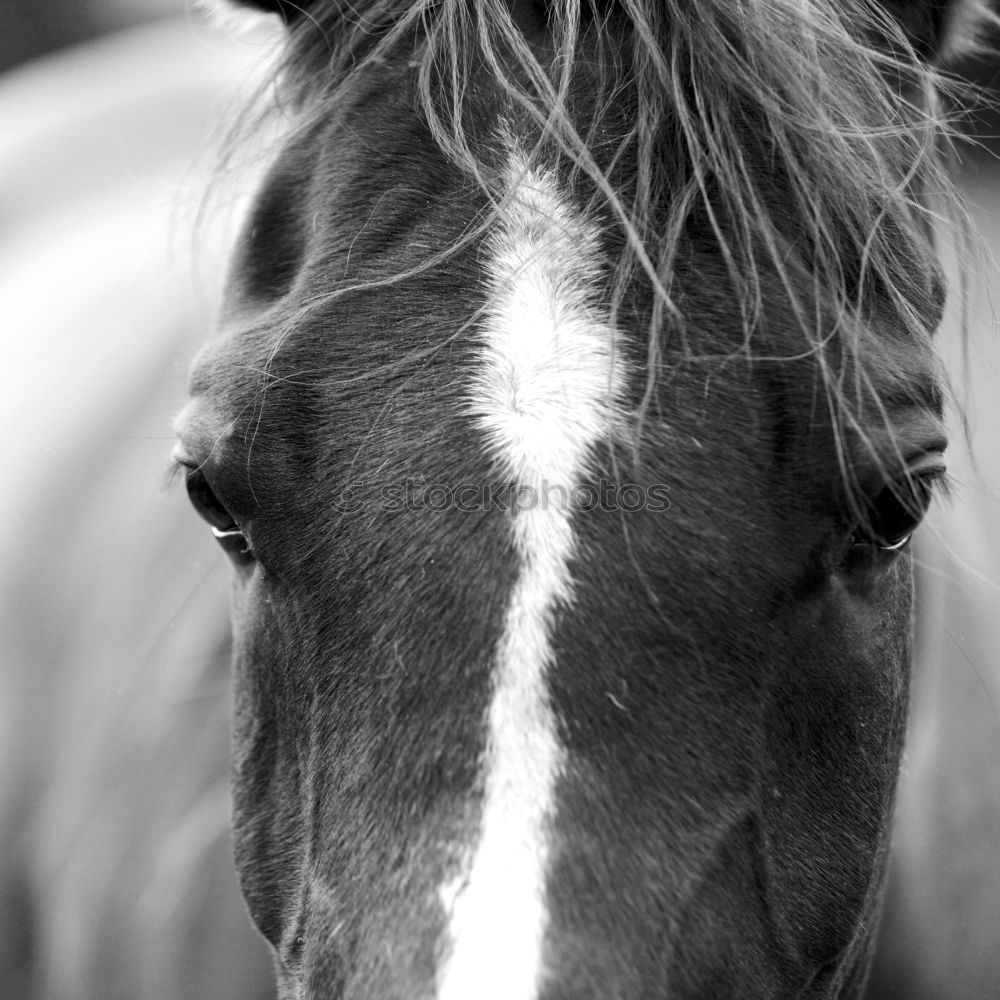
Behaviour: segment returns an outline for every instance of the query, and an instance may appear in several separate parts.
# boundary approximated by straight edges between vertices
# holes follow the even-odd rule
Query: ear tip
[[[292,23],[304,14],[311,0],[231,0],[239,6],[249,7],[267,13],[277,14],[287,23]]]
[[[949,63],[975,49],[985,25],[991,21],[996,22],[996,16],[991,10],[989,0],[885,0],[885,4],[901,24],[921,57],[934,64]]]
[[[982,50],[983,42],[994,36],[1000,25],[1000,19],[995,4],[985,0],[957,0],[952,6],[942,41],[940,57],[943,62],[952,62],[966,55],[973,55]]]

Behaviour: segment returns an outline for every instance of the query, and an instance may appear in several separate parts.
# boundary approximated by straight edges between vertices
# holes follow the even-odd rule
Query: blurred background
[[[173,415],[181,405],[189,360],[211,331],[229,241],[252,181],[218,157],[235,105],[251,91],[275,49],[277,26],[235,36],[214,28],[184,0],[3,0],[0,4],[0,348],[5,377],[0,396],[0,440],[5,488],[0,491],[0,996],[5,1000],[248,1000],[275,995],[268,959],[247,920],[232,869],[228,831],[228,627],[225,566],[180,495],[163,489]],[[1000,995],[1000,397],[1000,341],[991,302],[1000,285],[993,253],[1000,253],[1000,116],[984,101],[967,125],[980,144],[963,148],[958,174],[980,240],[960,265],[953,239],[941,244],[956,295],[940,338],[957,396],[950,466],[956,485],[953,503],[936,511],[921,541],[919,646],[909,753],[901,794],[887,917],[871,1000],[996,1000]],[[987,89],[998,81],[997,58],[983,57],[964,67],[968,77]]]
[[[106,32],[152,20],[180,15],[186,6],[183,0],[72,0],[4,0],[0,13],[0,73],[19,63]]]
[[[2,0],[0,15],[0,346],[5,376],[0,396],[0,448],[4,469],[0,503],[0,996],[5,1000],[248,1000],[275,995],[269,960],[245,913],[233,870],[229,834],[229,641],[226,568],[180,492],[165,489],[173,417],[183,403],[187,366],[212,329],[226,249],[250,181],[217,164],[234,108],[272,52],[278,33],[265,30],[234,39],[178,0]]]

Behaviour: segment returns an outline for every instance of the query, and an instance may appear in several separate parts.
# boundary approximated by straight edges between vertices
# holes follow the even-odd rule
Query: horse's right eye
[[[186,487],[189,498],[196,511],[213,529],[213,533],[227,533],[239,530],[238,524],[224,505],[218,498],[202,472],[195,468],[186,473]]]
[[[252,555],[248,539],[239,524],[215,493],[202,471],[196,468],[189,469],[186,475],[186,487],[189,498],[198,515],[209,524],[215,537],[226,551],[233,555],[245,558]]]

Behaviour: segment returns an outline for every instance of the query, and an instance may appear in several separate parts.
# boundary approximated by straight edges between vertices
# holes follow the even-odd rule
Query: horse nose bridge
[[[489,290],[469,408],[495,464],[515,487],[517,502],[509,516],[509,538],[518,563],[491,661],[492,688],[481,768],[483,804],[476,842],[440,895],[449,919],[444,954],[438,973],[438,1000],[462,1000],[473,995],[492,1000],[535,1000],[544,974],[548,909],[547,890],[557,782],[565,764],[547,679],[553,663],[552,635],[557,614],[574,599],[571,565],[576,549],[571,494],[582,483],[595,448],[616,432],[624,380],[617,349],[618,336],[600,296],[600,236],[593,222],[571,204],[554,173],[536,168],[508,137],[504,199],[485,249],[484,268]]]

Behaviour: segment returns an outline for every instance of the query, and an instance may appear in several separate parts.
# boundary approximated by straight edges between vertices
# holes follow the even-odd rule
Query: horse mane
[[[741,351],[750,356],[764,301],[764,272],[776,273],[804,337],[800,356],[816,355],[834,408],[860,431],[855,414],[862,397],[880,402],[860,363],[849,367],[865,384],[845,389],[847,361],[861,358],[876,291],[907,332],[927,340],[941,289],[927,279],[933,227],[956,201],[944,164],[953,121],[947,98],[958,85],[937,69],[921,40],[910,36],[898,20],[872,0],[548,0],[534,4],[513,0],[374,0],[362,6],[338,0],[305,9],[292,26],[279,79],[281,99],[309,119],[327,113],[366,67],[401,59],[416,71],[422,112],[443,153],[485,189],[495,205],[502,196],[472,121],[473,90],[491,81],[515,114],[535,125],[541,141],[555,147],[595,194],[587,209],[603,211],[620,231],[623,249],[611,271],[613,319],[638,278],[652,289],[646,389],[639,420],[650,402],[659,376],[666,324],[679,333],[687,357],[684,311],[675,282],[679,251],[694,217],[715,241],[740,305],[744,335]],[[569,99],[570,85],[581,71],[595,90],[589,116],[581,120]],[[551,45],[540,53],[521,26],[531,16],[544,17]],[[606,163],[630,165],[628,185],[599,165],[592,150],[599,130]],[[608,138],[609,109],[625,104],[633,114]],[[971,0],[968,11],[989,20],[983,0]],[[774,205],[774,177],[783,193],[781,206]],[[837,344],[836,362],[826,358],[829,343]]]

